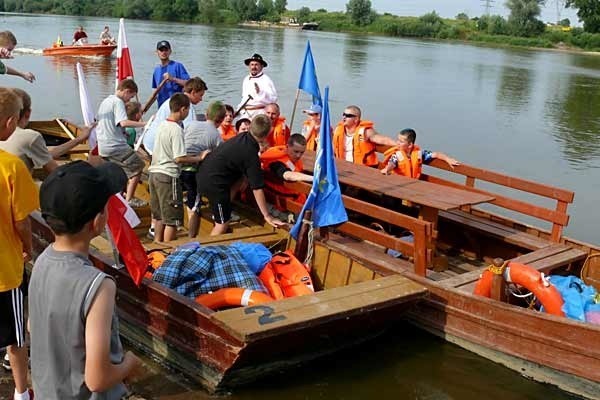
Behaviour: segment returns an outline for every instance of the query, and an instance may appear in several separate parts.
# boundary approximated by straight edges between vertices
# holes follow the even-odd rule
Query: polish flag
[[[117,57],[116,79],[115,90],[118,85],[120,81],[129,78],[133,78],[133,69],[129,49],[127,43],[124,25],[124,18],[120,18],[118,38]]]
[[[139,286],[143,278],[147,268],[147,257],[146,252],[135,232],[132,228],[138,225],[140,221],[135,212],[119,193],[110,197],[107,207],[108,213],[108,217],[107,224],[113,239],[114,243],[124,262],[126,267],[134,282]]]
[[[79,94],[80,98],[80,102],[84,123],[87,127],[93,124],[95,120],[95,116],[94,109],[92,108],[87,87],[85,75],[81,64],[77,61],[76,67],[78,79]],[[89,147],[92,151],[97,149],[96,129],[94,128],[91,132],[88,141]]]

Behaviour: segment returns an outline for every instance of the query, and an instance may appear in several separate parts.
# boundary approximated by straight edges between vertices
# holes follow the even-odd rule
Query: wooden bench
[[[407,230],[413,234],[413,242],[411,243],[383,232],[372,229],[353,222],[346,222],[337,227],[336,230],[347,235],[369,241],[382,247],[382,253],[384,256],[383,248],[392,249],[414,259],[414,271],[421,276],[426,276],[427,266],[431,264],[431,251],[426,246],[432,241],[433,230],[431,222],[421,220],[362,201],[348,196],[342,195],[343,202],[346,209],[377,219]],[[308,194],[311,189],[311,185],[301,182],[285,182],[286,186],[296,191]],[[286,209],[296,213],[301,211],[303,205],[289,200],[283,199]]]
[[[489,203],[512,212],[517,212],[551,224],[551,230],[546,237],[540,237],[526,232],[524,224],[514,223],[510,226],[500,222],[509,220],[504,217],[499,217],[494,221],[494,215],[469,207],[465,207],[461,210],[455,210],[440,212],[440,216],[447,219],[484,232],[489,235],[531,250],[536,250],[544,247],[548,241],[557,243],[561,240],[563,229],[568,223],[569,219],[567,212],[568,204],[573,203],[574,193],[563,189],[462,164],[452,169],[444,162],[439,160],[433,160],[430,166],[466,177],[464,184],[429,175],[423,175],[422,179],[430,182],[490,195],[495,198]],[[554,209],[541,206],[532,202],[513,198],[506,195],[474,187],[477,180],[496,185],[501,187],[503,193],[505,188],[549,199],[557,203]]]
[[[543,273],[547,274],[551,273],[554,269],[565,266],[578,261],[583,261],[587,256],[587,252],[562,244],[552,244],[540,249],[517,257],[510,260],[510,261],[522,263],[532,267]],[[443,286],[458,288],[471,294],[481,274],[488,267],[483,267],[476,270],[442,281]]]

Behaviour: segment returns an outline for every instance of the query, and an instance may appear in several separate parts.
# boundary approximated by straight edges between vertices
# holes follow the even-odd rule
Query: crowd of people
[[[187,207],[189,236],[196,237],[199,226],[199,210],[204,196],[215,220],[211,235],[225,234],[234,216],[232,202],[240,193],[251,194],[266,223],[278,228],[284,224],[279,216],[285,209],[283,199],[288,197],[303,203],[304,197],[285,186],[283,181],[312,181],[312,176],[305,174],[301,159],[306,149],[317,150],[323,108],[316,104],[303,111],[307,116],[300,133],[292,133],[281,113],[275,84],[264,71],[268,64],[259,53],[243,60],[249,71],[242,84],[242,98],[236,109],[217,100],[207,105],[203,122],[198,119],[199,106],[208,87],[203,78],[190,76],[183,64],[170,59],[172,48],[168,41],[162,40],[155,45],[160,64],[154,70],[151,85],[157,93],[158,109],[150,123],[143,121],[140,103],[133,100],[138,92],[138,85],[131,78],[120,81],[114,94],[104,99],[98,107],[96,128],[98,161],[78,161],[60,166],[55,159],[87,139],[92,127],[82,127],[80,136],[57,147],[48,148],[39,133],[27,128],[33,103],[26,91],[0,87],[0,220],[0,252],[4,257],[0,270],[0,348],[5,348],[15,385],[15,400],[33,399],[33,392],[27,385],[27,353],[23,298],[29,290],[29,327],[31,347],[31,374],[36,397],[46,399],[122,398],[126,391],[123,381],[136,373],[140,360],[132,353],[123,351],[119,338],[115,310],[116,283],[111,277],[94,268],[88,258],[90,241],[104,230],[107,217],[106,206],[109,196],[122,192],[133,207],[137,207],[135,193],[148,157],[150,201],[154,241],[161,242],[175,240]],[[402,130],[396,139],[377,133],[373,122],[363,119],[359,106],[349,105],[343,111],[341,123],[330,129],[335,157],[357,164],[380,169],[382,174],[397,174],[419,179],[422,164],[438,158],[453,166],[459,162],[443,153],[421,150],[415,143],[417,134],[411,129]],[[55,235],[55,241],[37,257],[29,284],[23,265],[32,259],[32,241],[29,214],[38,208]],[[10,58],[17,41],[11,32],[0,32],[0,58]],[[31,176],[33,168],[43,168],[50,174],[38,189]],[[0,74],[17,75],[33,83],[33,74],[19,72],[0,63]],[[390,146],[381,164],[376,153],[376,145]],[[81,26],[73,41],[88,37]]]

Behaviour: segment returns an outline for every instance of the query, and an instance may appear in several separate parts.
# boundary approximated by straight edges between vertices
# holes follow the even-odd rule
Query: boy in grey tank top
[[[42,215],[55,234],[55,242],[46,248],[35,262],[30,283],[29,314],[31,337],[31,361],[32,379],[36,398],[51,400],[84,399],[120,399],[128,393],[122,381],[131,376],[142,362],[131,352],[124,354],[119,337],[118,321],[115,311],[116,284],[112,278],[95,268],[88,258],[90,241],[104,230],[107,217],[106,204],[110,196],[123,190],[128,179],[121,168],[109,162],[95,168],[81,160],[59,167],[49,175],[40,188],[40,200]]]

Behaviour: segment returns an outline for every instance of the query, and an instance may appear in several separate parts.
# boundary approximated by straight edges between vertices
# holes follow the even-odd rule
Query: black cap
[[[127,177],[122,168],[112,162],[105,162],[96,168],[84,161],[77,161],[61,166],[54,170],[43,182],[40,189],[40,202],[42,215],[46,220],[49,216],[56,222],[61,222],[67,230],[72,230],[94,219],[96,215],[102,211],[111,196],[124,190],[127,182]]]
[[[170,50],[171,50],[171,46],[169,42],[165,40],[162,40],[157,43],[156,49],[158,50],[165,47]]]
[[[256,53],[252,55],[252,57],[245,59],[244,63],[248,66],[251,61],[256,61],[260,62],[263,66],[263,67],[267,67],[267,62],[263,60],[262,56]]]

